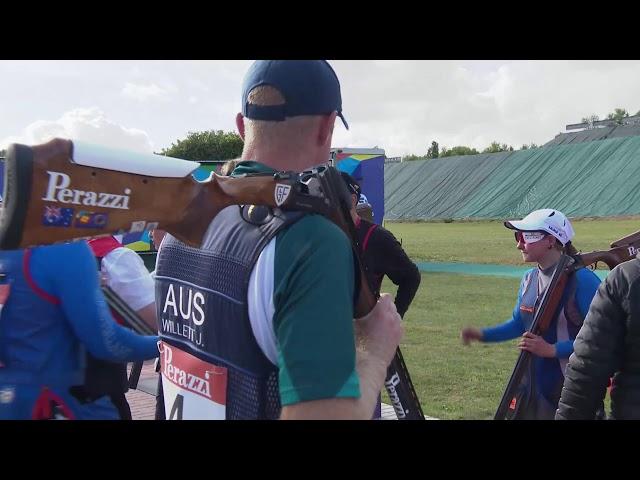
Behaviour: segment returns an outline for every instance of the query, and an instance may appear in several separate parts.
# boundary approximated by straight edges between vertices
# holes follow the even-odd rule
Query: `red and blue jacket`
[[[99,359],[117,362],[137,361],[158,357],[157,336],[140,336],[118,325],[111,315],[100,288],[94,257],[85,241],[13,251],[0,251],[0,280],[8,294],[0,312],[0,419],[23,419],[60,417],[81,419],[100,418],[119,418],[107,396],[91,402],[74,395],[74,388],[84,382],[86,350]]]

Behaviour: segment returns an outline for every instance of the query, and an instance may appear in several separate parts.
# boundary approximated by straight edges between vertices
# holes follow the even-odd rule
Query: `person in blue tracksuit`
[[[560,211],[552,209],[542,209],[532,212],[521,220],[503,222],[506,227],[513,230],[517,244],[525,262],[537,263],[537,267],[527,271],[522,278],[515,307],[511,319],[500,325],[486,328],[466,327],[461,332],[462,343],[466,345],[473,341],[488,342],[499,342],[521,337],[517,348],[530,352],[534,355],[534,397],[524,418],[545,419],[554,419],[564,379],[564,373],[569,357],[573,351],[573,344],[601,280],[589,269],[580,269],[570,276],[564,290],[561,305],[546,332],[539,337],[529,331],[539,303],[553,275],[556,266],[563,252],[570,255],[577,253],[571,242],[574,232],[571,223]]]
[[[0,419],[118,419],[118,412],[107,395],[96,398],[88,397],[83,389],[86,350],[99,359],[117,362],[137,361],[158,357],[157,336],[140,336],[117,324],[112,317],[100,288],[94,257],[85,240],[71,243],[0,252]]]

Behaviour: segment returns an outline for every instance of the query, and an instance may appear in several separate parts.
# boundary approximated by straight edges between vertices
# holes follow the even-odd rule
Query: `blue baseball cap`
[[[342,105],[339,79],[332,68],[326,60],[258,60],[251,66],[246,74],[243,82],[242,103],[242,113],[244,117],[255,120],[274,121],[283,121],[288,117],[307,115],[325,115],[336,111],[347,130],[348,124],[342,113]],[[285,99],[285,104],[268,106],[250,104],[248,98],[251,91],[261,85],[267,85],[277,89]]]

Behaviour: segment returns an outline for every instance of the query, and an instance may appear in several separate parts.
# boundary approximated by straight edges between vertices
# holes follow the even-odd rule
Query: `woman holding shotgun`
[[[529,332],[537,308],[553,275],[555,268],[563,253],[570,255],[577,253],[571,242],[574,232],[571,223],[560,211],[552,209],[542,209],[532,212],[523,219],[504,222],[505,227],[513,230],[517,246],[525,262],[537,263],[537,267],[527,271],[522,278],[515,307],[511,319],[501,325],[486,328],[466,327],[461,331],[462,344],[468,345],[471,341],[500,342],[519,337],[518,348],[534,354],[535,389],[538,394],[533,403],[536,409],[527,416],[538,419],[554,419],[564,379],[564,373],[569,357],[573,351],[573,343],[586,315],[600,282],[599,278],[589,269],[580,269],[571,275],[565,287],[560,307],[546,332],[541,337]]]
[[[100,359],[115,362],[137,361],[154,358],[158,355],[157,336],[140,336],[116,323],[110,313],[100,288],[95,259],[85,241],[17,250],[4,250],[0,252],[0,419],[118,419],[118,412],[108,396],[89,398],[84,387],[85,365],[85,350]],[[49,220],[56,216],[64,216],[65,212],[49,212]]]

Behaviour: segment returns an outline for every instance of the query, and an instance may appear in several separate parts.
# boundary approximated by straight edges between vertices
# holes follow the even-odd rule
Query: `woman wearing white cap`
[[[554,419],[564,379],[564,373],[568,359],[573,351],[573,344],[601,280],[589,269],[580,269],[568,279],[562,299],[562,305],[546,332],[540,337],[529,332],[538,304],[548,285],[562,253],[571,254],[577,253],[571,242],[574,232],[571,223],[559,210],[543,209],[532,212],[521,220],[503,222],[506,227],[513,230],[517,244],[524,261],[537,263],[537,267],[527,271],[522,279],[515,308],[511,319],[501,325],[485,328],[465,327],[461,333],[461,339],[466,346],[472,341],[499,342],[522,336],[517,347],[535,355],[534,363],[536,390],[535,410],[528,413],[527,417],[538,419]]]

